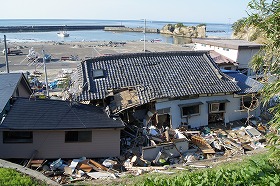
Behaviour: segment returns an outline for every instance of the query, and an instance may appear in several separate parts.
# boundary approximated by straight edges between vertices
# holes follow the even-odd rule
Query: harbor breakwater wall
[[[140,27],[142,28],[138,28],[122,27],[113,27],[109,26],[111,27],[106,27],[105,26],[104,31],[109,31],[124,32],[144,32],[144,28]],[[146,33],[158,33],[161,31],[158,29],[150,28],[146,28]]]
[[[13,32],[38,32],[51,31],[55,31],[68,30],[66,31],[73,30],[92,30],[103,29],[107,27],[112,28],[124,28],[124,26],[116,25],[72,25],[74,26],[69,25],[65,26],[66,25],[48,25],[50,26],[44,25],[46,26],[0,26],[0,32],[4,33]]]

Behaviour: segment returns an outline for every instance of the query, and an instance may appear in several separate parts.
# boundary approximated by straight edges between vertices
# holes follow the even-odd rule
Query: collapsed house
[[[6,159],[15,158],[28,159],[31,157],[42,159],[62,158],[85,157],[112,157],[120,155],[120,132],[124,127],[123,122],[116,119],[108,118],[107,114],[102,109],[95,106],[85,105],[56,100],[41,99],[16,98],[7,115],[0,125],[0,150],[0,158]]]
[[[248,113],[252,116],[259,116],[260,110],[258,106],[248,111],[243,109],[244,101],[243,96],[254,93],[260,90],[262,85],[251,78],[249,85],[247,79],[239,79],[243,82],[239,82],[234,78],[221,72],[207,51],[185,51],[183,52],[139,53],[133,54],[126,54],[98,57],[81,62],[78,68],[71,91],[74,99],[80,102],[105,106],[109,115],[119,115],[123,121],[144,127],[151,126],[155,126],[158,128],[171,128],[175,129],[183,126],[187,128],[198,128],[213,123],[219,123],[223,125],[235,120],[243,118],[248,118]]]
[[[267,128],[258,121],[246,124],[255,124],[255,127],[233,127],[237,124],[245,124],[238,119],[259,116],[260,111],[258,97],[258,92],[263,85],[239,72],[231,71],[221,71],[207,52],[195,51],[175,52],[128,54],[98,57],[81,62],[76,73],[72,76],[73,81],[69,96],[70,102],[66,101],[16,98],[0,126],[0,148],[6,150],[0,152],[0,158],[13,158],[30,159],[25,166],[40,170],[46,175],[61,183],[68,183],[72,181],[110,177],[116,177],[120,172],[127,171],[140,174],[145,170],[162,170],[166,168],[161,165],[188,163],[206,158],[218,157],[223,156],[227,157],[237,154],[241,154],[265,146],[265,141],[263,134],[267,134]],[[218,129],[204,127],[213,123]],[[223,130],[222,126],[233,130]],[[48,159],[58,159],[52,163]],[[100,158],[95,161],[89,158]],[[188,128],[201,128],[195,130]],[[79,159],[66,160],[79,157]],[[79,105],[76,101],[83,103]]]

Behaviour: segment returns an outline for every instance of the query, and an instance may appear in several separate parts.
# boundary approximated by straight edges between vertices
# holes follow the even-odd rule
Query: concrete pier
[[[109,27],[113,28],[116,27],[121,28],[125,26],[115,25],[72,25],[74,26],[69,25],[65,26],[66,25],[45,25],[43,26],[0,26],[0,32],[4,33],[13,32],[38,32],[51,31],[55,31],[68,30],[66,31],[73,30],[89,30],[104,29],[105,27]]]
[[[105,27],[104,30],[107,31],[125,32],[144,32],[144,28],[140,27],[142,28],[138,28],[122,27],[113,27],[109,26],[111,27]],[[146,28],[146,33],[158,33],[161,31],[158,29],[150,28]]]

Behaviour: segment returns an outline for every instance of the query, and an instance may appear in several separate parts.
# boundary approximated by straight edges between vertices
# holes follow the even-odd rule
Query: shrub
[[[13,185],[26,186],[30,186],[45,185],[47,185],[42,182],[40,182],[26,175],[20,173],[15,170],[6,168],[0,168],[0,185],[5,185],[9,186]]]

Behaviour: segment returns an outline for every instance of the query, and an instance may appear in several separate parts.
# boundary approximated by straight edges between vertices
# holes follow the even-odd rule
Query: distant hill
[[[263,44],[265,41],[265,39],[262,32],[258,29],[255,27],[251,26],[247,26],[246,23],[246,18],[243,18],[238,20],[232,25],[233,33],[231,37],[234,39],[243,39],[249,41],[253,41],[257,43]]]

